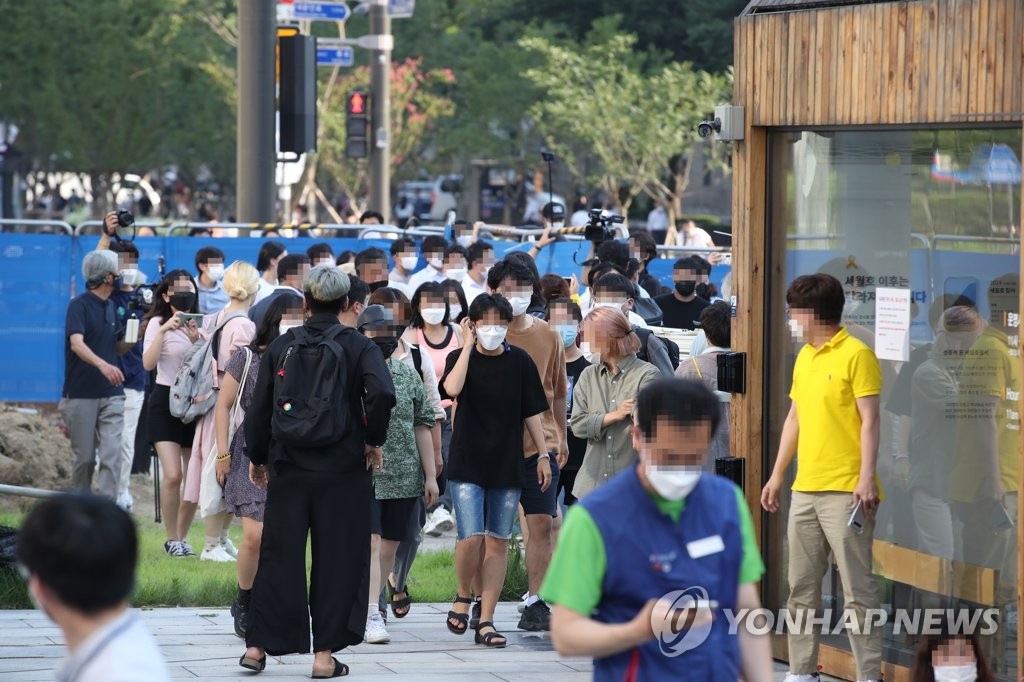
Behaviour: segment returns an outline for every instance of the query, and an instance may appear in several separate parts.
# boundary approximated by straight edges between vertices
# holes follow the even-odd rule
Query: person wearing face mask
[[[379,305],[369,305],[359,317],[359,330],[375,342],[382,352],[395,387],[396,402],[392,410],[384,447],[384,468],[374,474],[374,497],[371,507],[371,517],[369,599],[364,641],[373,644],[383,644],[391,641],[377,603],[381,588],[392,572],[400,543],[409,541],[421,531],[418,522],[421,498],[430,507],[438,497],[434,452],[430,430],[434,424],[434,414],[421,379],[415,369],[393,356],[400,343],[401,328],[394,319],[389,309]]]
[[[27,582],[28,593],[34,604],[62,630],[68,654],[57,666],[56,679],[65,682],[106,682],[112,680],[141,680],[164,682],[170,679],[165,660],[155,640],[128,601],[134,588],[138,555],[138,537],[132,518],[108,500],[88,495],[59,495],[41,502],[26,516],[19,531],[14,559]]]
[[[645,325],[643,319],[631,311],[635,301],[633,297],[634,285],[623,275],[613,272],[598,277],[592,288],[593,309],[605,307],[619,310],[628,317],[631,325],[641,342],[641,348],[637,353],[638,359],[652,364],[659,369],[663,376],[672,376],[675,370],[668,351],[667,342],[654,334]]]
[[[577,473],[583,461],[586,449],[586,440],[578,437],[567,428],[573,405],[573,390],[584,370],[591,364],[583,355],[578,342],[583,318],[579,306],[571,298],[555,298],[548,303],[548,323],[558,333],[564,347],[567,379],[566,406],[567,441],[569,450],[569,457],[565,465],[560,471],[556,494],[564,493],[564,503],[566,507],[572,506],[578,499],[572,493],[574,487]]]
[[[639,392],[629,433],[640,458],[604,486],[585,497],[569,511],[541,593],[553,605],[552,642],[561,655],[594,657],[594,680],[742,680],[767,682],[773,678],[769,636],[752,634],[743,618],[734,630],[724,612],[760,609],[757,586],[765,570],[753,529],[751,514],[741,490],[727,479],[703,473],[701,467],[720,418],[717,398],[702,383],[663,377]],[[665,655],[664,647],[678,639],[679,609],[692,607],[698,597],[709,602],[696,607],[691,630],[704,629],[707,637],[699,646],[675,656]]]
[[[840,325],[845,297],[842,284],[834,277],[822,273],[797,277],[787,289],[788,323],[792,335],[801,347],[793,371],[791,406],[782,431],[776,461],[761,496],[762,507],[771,514],[779,510],[782,486],[795,453],[799,451],[788,521],[790,613],[809,613],[821,606],[821,583],[826,571],[829,550],[833,552],[844,589],[845,602],[854,619],[848,633],[859,681],[881,680],[882,630],[864,626],[868,613],[881,607],[880,597],[872,568],[872,548],[876,510],[882,496],[876,470],[879,442],[879,409],[882,380],[881,366],[873,351]],[[815,627],[810,633],[789,633],[790,670],[785,682],[812,682],[817,679],[819,632]],[[864,526],[859,534],[847,525],[852,513],[860,504]]]
[[[582,352],[591,354],[592,366],[585,369],[575,387],[570,424],[573,434],[587,441],[587,449],[572,493],[580,499],[633,464],[637,455],[630,433],[632,408],[638,392],[661,376],[657,367],[638,359],[636,354],[642,344],[621,310],[602,306],[587,313],[583,321]]]
[[[478,239],[467,248],[466,262],[467,266],[467,273],[462,282],[462,287],[468,304],[471,305],[477,296],[487,292],[487,274],[495,262],[494,247],[489,243]]]
[[[170,388],[187,352],[201,336],[195,321],[185,321],[180,313],[197,314],[197,286],[186,270],[176,270],[167,274],[155,290],[153,305],[144,320],[143,365],[147,372],[156,369],[155,385],[150,395],[147,428],[160,461],[161,471],[161,513],[167,536],[164,548],[169,557],[196,557],[187,537],[196,509],[195,505],[185,502],[181,496],[181,489],[188,467],[196,427],[195,422],[187,424],[170,414]]]
[[[457,244],[448,247],[445,253],[444,260],[445,273],[447,278],[461,284],[467,273],[468,253],[466,247]]]
[[[72,486],[87,493],[91,490],[96,463],[99,463],[98,492],[112,500],[116,498],[123,467],[121,449],[125,402],[123,387],[126,378],[119,364],[119,355],[129,351],[133,344],[123,344],[124,328],[118,324],[116,309],[111,297],[120,288],[118,256],[109,251],[92,251],[83,258],[82,271],[88,290],[68,303],[65,328],[65,376],[59,409],[67,427],[73,453]]]
[[[400,237],[392,242],[389,249],[394,266],[389,273],[388,279],[390,287],[395,288],[394,284],[408,285],[411,275],[415,270],[419,261],[415,243],[410,237]],[[409,297],[409,292],[403,292]]]
[[[308,248],[306,253],[310,260],[311,267],[315,267],[319,265],[336,265],[334,253],[331,245],[325,242],[320,242],[312,245]]]
[[[204,323],[202,335],[206,339],[217,333],[217,355],[214,359],[214,387],[219,388],[224,375],[224,369],[235,352],[252,341],[256,332],[255,324],[246,316],[258,289],[259,272],[249,263],[237,260],[227,269],[223,278],[223,287],[229,298],[229,304],[217,314],[208,316]],[[215,427],[215,412],[211,410],[198,419],[184,489],[185,502],[199,504],[202,487],[211,485],[213,481],[203,475],[204,465],[208,458],[230,457],[230,450],[218,450]],[[224,512],[204,513],[205,543],[199,559],[221,562],[233,562],[238,552],[228,536],[228,530],[234,518],[223,506]]]
[[[693,331],[699,327],[699,317],[702,310],[709,305],[708,301],[698,296],[696,288],[702,271],[704,261],[698,257],[690,256],[675,261],[673,268],[673,279],[675,290],[671,293],[658,296],[654,299],[663,312],[663,326]]]
[[[348,296],[339,317],[339,321],[344,325],[349,327],[356,328],[358,323],[358,318],[365,308],[370,294],[369,286],[362,280],[355,276],[349,276],[350,287]]]
[[[281,258],[277,266],[277,274],[279,283],[271,294],[265,297],[249,309],[248,315],[258,329],[261,325],[263,317],[274,299],[281,296],[289,296],[301,302],[303,283],[310,270],[310,260],[306,254],[300,253],[298,254],[289,254]]]
[[[452,228],[453,242],[464,249],[468,249],[474,242],[473,229],[466,220],[460,219],[453,223]]]
[[[481,598],[479,619],[474,641],[489,648],[505,648],[508,639],[494,628],[493,615],[506,574],[508,543],[516,517],[523,479],[524,426],[545,460],[551,457],[541,416],[550,409],[536,364],[524,350],[508,343],[506,336],[513,319],[512,305],[501,295],[483,294],[470,307],[470,317],[461,323],[467,342],[463,349],[449,353],[440,383],[441,397],[457,400],[448,476],[455,504],[458,535],[456,555],[457,598],[446,619],[447,629],[458,636],[466,633],[470,626],[471,591],[474,583]],[[551,484],[550,469],[536,469],[542,492]]]
[[[370,247],[358,253],[355,260],[355,274],[368,285],[370,293],[382,288],[387,287],[399,289],[408,295],[407,287],[403,283],[391,281],[388,269],[388,258],[386,252],[376,247]]]
[[[912,682],[997,682],[998,678],[993,672],[985,656],[979,636],[975,633],[966,633],[960,628],[956,628],[947,620],[943,620],[940,625],[937,632],[932,632],[922,637],[916,650],[910,678]]]
[[[217,452],[223,453],[216,462],[217,479],[222,488],[228,512],[241,519],[243,533],[242,544],[238,549],[236,569],[238,589],[231,607],[235,633],[239,638],[245,639],[253,583],[258,564],[266,498],[266,492],[251,482],[249,474],[250,461],[247,455],[245,431],[241,426],[246,412],[250,407],[263,353],[276,337],[303,323],[302,304],[288,297],[280,297],[272,303],[252,342],[233,353],[224,368],[224,373],[215,409],[215,423]],[[237,400],[237,410],[232,416],[232,410]]]
[[[195,266],[198,273],[197,283],[199,287],[199,312],[205,315],[220,312],[229,302],[229,297],[221,284],[225,271],[225,258],[223,253],[220,249],[211,246],[199,249],[195,256]]]
[[[445,253],[449,247],[449,243],[441,235],[432,235],[425,237],[421,245],[422,255],[428,265],[410,277],[408,286],[408,290],[415,293],[422,284],[429,282],[442,282],[449,277],[444,272],[444,261]]]
[[[444,281],[441,285],[446,294],[449,305],[450,322],[457,324],[468,315],[468,302],[462,287],[459,283],[452,279]]]
[[[543,631],[549,628],[550,613],[547,606],[537,595],[551,555],[555,519],[558,515],[557,486],[560,467],[565,465],[569,455],[565,421],[567,391],[563,342],[544,321],[528,313],[529,307],[540,288],[539,275],[522,260],[507,257],[496,264],[489,273],[488,284],[493,291],[505,297],[512,306],[513,320],[508,328],[507,339],[509,343],[526,351],[535,364],[540,375],[549,409],[541,415],[547,443],[556,447],[553,457],[541,457],[548,450],[541,450],[528,433],[524,434],[523,469],[523,486],[520,503],[526,520],[526,565],[529,582],[529,590],[519,628],[530,631]],[[537,482],[548,479],[552,482],[548,486]]]

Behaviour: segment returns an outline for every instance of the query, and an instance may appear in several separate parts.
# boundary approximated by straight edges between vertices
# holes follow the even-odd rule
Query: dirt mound
[[[12,485],[58,490],[69,486],[73,459],[70,442],[60,427],[59,418],[56,414],[27,413],[11,407],[0,407],[0,483]],[[33,501],[29,499],[0,495],[2,506],[9,509],[12,500],[18,508]]]

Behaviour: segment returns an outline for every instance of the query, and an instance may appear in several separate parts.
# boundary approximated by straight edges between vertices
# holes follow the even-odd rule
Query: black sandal
[[[408,615],[411,610],[412,601],[407,586],[403,592],[406,596],[400,599],[396,599],[395,596],[398,593],[397,586],[393,585],[389,576],[387,581],[388,591],[388,595],[393,615],[398,619],[403,618]]]
[[[476,629],[475,638],[475,644],[483,644],[489,648],[505,648],[508,643],[507,637],[498,632],[491,621],[485,621],[480,623]],[[492,628],[492,632],[481,634],[480,630],[487,627]],[[497,638],[504,640],[499,643],[494,643],[493,640]]]
[[[481,611],[482,607],[481,602],[481,597],[476,597],[474,600],[471,611],[471,617],[469,623],[470,628],[474,630],[478,628],[481,615]]]
[[[266,654],[260,659],[249,658],[244,654],[239,660],[239,665],[244,668],[256,672],[261,672],[266,669],[267,656]]]
[[[446,620],[446,624],[449,631],[457,635],[464,635],[467,631],[469,627],[469,614],[462,614],[450,609]],[[472,600],[468,597],[457,596],[454,600],[454,603],[471,604]],[[458,625],[453,624],[452,620],[457,621]]]
[[[334,662],[334,669],[331,674],[327,675],[319,674],[311,674],[311,679],[326,679],[347,676],[349,673],[349,667],[332,657],[332,661]]]

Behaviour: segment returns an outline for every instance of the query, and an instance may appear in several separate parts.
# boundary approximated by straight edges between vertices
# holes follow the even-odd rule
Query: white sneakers
[[[517,609],[520,614],[524,613],[527,607],[527,602],[530,596],[529,590],[522,595],[520,604],[518,605]]]
[[[782,682],[818,682],[820,678],[818,673],[808,674],[801,674],[787,673]]]
[[[205,560],[219,562],[234,562],[235,558],[225,550],[224,545],[218,545],[213,548],[205,548],[200,555],[200,560]]]
[[[116,505],[130,514],[133,510],[133,497],[129,491],[126,490],[119,494],[116,500]]]
[[[375,612],[367,617],[364,638],[365,642],[372,644],[385,644],[390,642],[390,637],[386,629],[383,618],[379,612]]]
[[[225,537],[221,541],[220,547],[228,554],[233,558],[237,558],[238,554],[238,550],[234,545],[229,538]]]
[[[439,537],[442,533],[452,531],[455,526],[453,517],[449,511],[441,505],[428,516],[424,529],[425,533],[433,537]]]

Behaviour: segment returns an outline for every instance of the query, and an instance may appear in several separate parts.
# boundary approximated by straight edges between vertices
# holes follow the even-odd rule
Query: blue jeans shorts
[[[452,494],[455,512],[458,538],[464,540],[477,535],[485,535],[502,540],[508,540],[511,536],[513,527],[518,515],[518,506],[521,492],[519,488],[484,488],[475,484],[450,480],[448,484]]]

